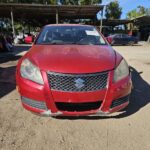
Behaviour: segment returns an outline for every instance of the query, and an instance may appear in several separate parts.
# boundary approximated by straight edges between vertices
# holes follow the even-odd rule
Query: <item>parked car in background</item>
[[[112,45],[131,45],[139,43],[138,42],[138,38],[136,38],[136,37],[125,34],[115,34],[111,35],[106,38],[108,42]]]
[[[21,44],[26,43],[24,44],[29,44],[33,43],[34,40],[36,36],[35,34],[28,33],[22,34],[24,33],[19,33],[19,36],[18,34],[14,40],[14,43],[17,44]]]
[[[24,38],[25,45],[26,44],[31,44],[33,41],[33,36],[30,35]]]
[[[17,88],[21,96],[21,101],[24,108],[31,111],[41,114],[53,116],[62,115],[73,115],[77,116],[82,115],[105,115],[125,108],[129,103],[129,96],[131,92],[132,83],[128,64],[124,58],[110,46],[99,32],[92,26],[68,24],[61,24],[57,25],[48,25],[44,27],[31,48],[20,60],[17,65],[16,74]]]

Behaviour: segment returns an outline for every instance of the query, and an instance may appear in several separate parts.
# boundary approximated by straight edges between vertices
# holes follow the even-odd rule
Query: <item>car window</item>
[[[122,34],[122,37],[124,38],[128,38],[130,37],[126,34]]]
[[[121,38],[122,37],[121,34],[118,34],[114,36],[117,38]]]
[[[106,45],[106,43],[102,36],[99,33],[94,27],[90,26],[46,26],[40,34],[36,42],[36,44],[70,44],[87,45]]]

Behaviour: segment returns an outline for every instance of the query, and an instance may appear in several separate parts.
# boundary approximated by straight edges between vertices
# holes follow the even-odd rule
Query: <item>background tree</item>
[[[146,15],[149,15],[150,17],[150,8],[147,8],[146,11]]]
[[[140,15],[142,15],[146,13],[146,11],[145,7],[141,6],[136,7],[138,8],[138,11]]]
[[[99,4],[103,1],[101,0],[80,0],[80,4],[83,5],[88,5]]]
[[[62,4],[65,5],[78,5],[79,4],[79,0],[62,0]]]
[[[61,0],[63,1],[62,4],[67,5],[90,5],[97,4],[101,3],[101,0]]]
[[[136,18],[140,16],[141,16],[145,15],[148,11],[148,9],[146,9],[146,8],[142,6],[138,6],[137,9],[134,9],[128,12],[127,14],[127,18],[131,19]]]
[[[67,5],[89,5],[98,4],[102,2],[102,0],[0,0],[0,2],[9,3],[35,3],[46,4],[50,4],[54,5],[58,4]]]
[[[107,19],[120,19],[122,13],[122,9],[119,5],[118,1],[113,1],[115,2],[111,2],[106,6],[105,15]]]

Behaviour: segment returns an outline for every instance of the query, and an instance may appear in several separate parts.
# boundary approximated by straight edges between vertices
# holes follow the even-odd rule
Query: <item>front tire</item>
[[[130,46],[133,46],[134,44],[133,40],[132,42],[131,40],[129,43]]]

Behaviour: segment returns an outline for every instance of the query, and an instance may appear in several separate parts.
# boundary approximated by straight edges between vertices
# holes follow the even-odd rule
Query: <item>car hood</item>
[[[109,46],[103,46],[83,45],[34,45],[30,50],[27,55],[28,58],[36,65],[42,70],[47,71],[57,72],[70,73],[89,73],[100,72],[110,70],[114,68],[115,62],[115,51]]]

